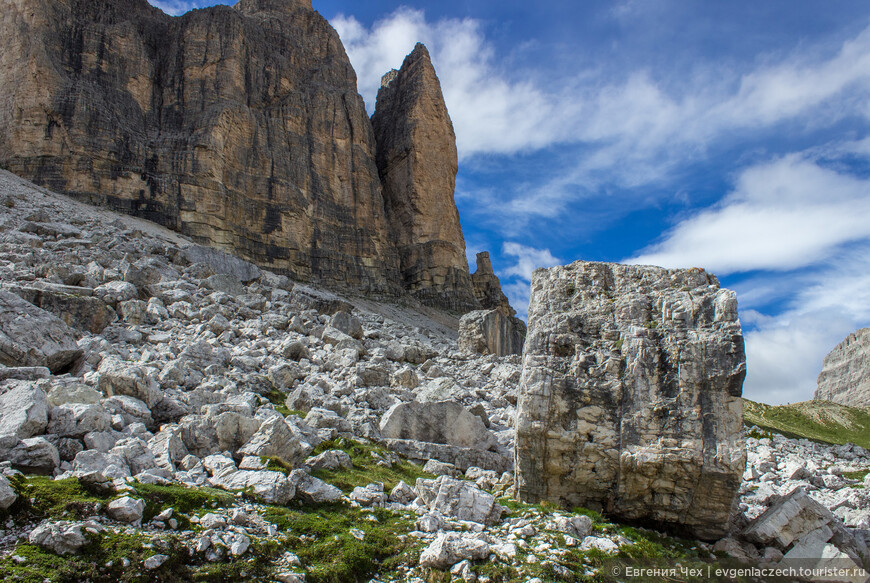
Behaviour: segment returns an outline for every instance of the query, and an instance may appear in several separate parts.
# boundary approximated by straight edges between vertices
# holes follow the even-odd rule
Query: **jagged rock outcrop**
[[[852,407],[870,407],[870,328],[863,328],[851,334],[831,351],[824,359],[822,370],[817,380],[818,386],[814,399],[825,400]]]
[[[664,526],[706,539],[717,539],[726,533],[732,503],[742,479],[746,457],[742,431],[742,385],[746,370],[743,340],[734,292],[720,288],[716,278],[699,269],[669,270],[654,267],[578,262],[568,266],[536,270],[532,279],[528,335],[525,348],[516,426],[516,475],[518,494],[527,501],[551,500],[570,507],[580,506],[598,509],[620,519]]]
[[[425,302],[463,312],[477,307],[465,254],[465,243],[456,206],[453,198],[458,162],[455,134],[443,97],[440,84],[425,46],[418,43],[412,53],[406,57],[400,70],[387,73],[383,79],[372,121],[377,145],[377,165],[384,188],[384,195],[390,228],[398,247],[401,273],[406,289]]]
[[[390,240],[374,152],[374,137],[362,98],[357,94],[356,77],[336,31],[312,8],[310,0],[241,0],[235,7],[215,6],[172,18],[142,0],[12,0],[4,5],[0,36],[0,163],[15,173],[55,190],[153,220],[194,237],[198,242],[230,251],[267,268],[334,287],[349,287],[369,293],[399,294],[398,255]]]
[[[488,252],[481,252],[476,255],[476,271],[472,274],[473,294],[484,310],[497,309],[507,316],[515,316],[516,312],[511,306],[507,297],[502,290],[499,278],[494,273]]]
[[[490,354],[498,356],[517,355],[522,354],[526,331],[526,325],[516,317],[506,315],[499,309],[487,310],[469,312],[461,317],[459,329],[459,346],[461,350],[485,355]]]

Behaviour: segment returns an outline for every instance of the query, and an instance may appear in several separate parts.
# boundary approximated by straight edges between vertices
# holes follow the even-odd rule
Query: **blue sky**
[[[566,263],[579,259],[649,263],[672,267],[705,267],[738,293],[747,346],[748,372],[744,396],[773,404],[811,399],[824,355],[853,330],[870,323],[870,5],[863,1],[733,0],[726,2],[680,0],[568,1],[460,1],[314,0],[314,7],[338,29],[359,76],[359,88],[371,111],[381,74],[399,65],[418,40],[427,44],[440,77],[458,138],[461,163],[456,196],[470,255],[487,249],[515,308],[525,311],[530,273],[535,267]],[[151,2],[174,14],[214,2]]]

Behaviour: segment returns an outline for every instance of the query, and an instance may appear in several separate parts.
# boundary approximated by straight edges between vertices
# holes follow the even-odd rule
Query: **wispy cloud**
[[[502,217],[511,237],[520,222],[557,217],[579,199],[602,196],[615,186],[632,197],[646,185],[664,183],[686,164],[705,157],[713,146],[732,143],[796,120],[807,126],[826,126],[848,117],[870,117],[870,108],[855,106],[870,99],[870,27],[837,47],[803,45],[785,57],[763,59],[750,71],[736,71],[699,59],[697,69],[676,77],[670,72],[642,70],[576,70],[548,76],[538,68],[503,69],[486,37],[484,26],[472,19],[427,20],[424,12],[403,8],[367,29],[349,15],[333,19],[359,75],[360,90],[372,108],[381,74],[399,65],[417,40],[425,42],[432,53],[456,130],[460,154],[464,160],[479,154],[517,154],[560,145],[560,167],[554,168],[549,179],[501,193],[492,211]]]
[[[549,249],[540,249],[513,242],[504,242],[501,255],[512,258],[513,264],[498,273],[502,281],[503,290],[510,300],[512,305],[517,311],[519,316],[524,319],[527,317],[530,294],[530,282],[533,271],[542,267],[550,267],[564,263],[552,254]]]
[[[744,392],[748,398],[770,403],[812,399],[824,356],[850,333],[870,322],[870,243],[852,248],[836,257],[832,257],[824,268],[812,273],[797,273],[792,278],[781,281],[781,285],[789,287],[793,292],[785,311],[775,316],[760,316],[752,310],[741,309],[741,318],[751,326],[746,335],[747,363],[748,374]],[[741,294],[741,305],[746,297],[752,294]]]
[[[702,265],[718,273],[729,273],[756,270],[790,270],[814,264],[829,257],[836,248],[844,244],[870,238],[870,181],[820,166],[818,162],[794,153],[783,158],[751,167],[739,176],[736,189],[715,206],[700,212],[676,226],[658,243],[630,261],[634,263],[659,265],[666,267],[689,267]]]

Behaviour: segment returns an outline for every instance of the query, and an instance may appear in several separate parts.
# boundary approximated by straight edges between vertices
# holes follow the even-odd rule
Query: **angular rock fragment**
[[[66,372],[73,367],[84,353],[77,345],[71,329],[62,320],[9,292],[0,291],[0,364],[13,367],[24,367],[45,366],[56,374]]]
[[[491,354],[498,356],[505,356],[513,354],[522,354],[526,331],[526,325],[517,318],[505,315],[501,310],[490,310],[486,311],[474,311],[466,314],[460,319],[459,340],[459,348],[463,350],[484,355]]]

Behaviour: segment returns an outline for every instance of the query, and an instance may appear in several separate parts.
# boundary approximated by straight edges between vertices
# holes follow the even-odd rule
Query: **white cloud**
[[[513,242],[504,242],[502,250],[503,255],[516,258],[516,264],[500,272],[507,277],[517,277],[525,281],[530,281],[532,273],[535,269],[542,267],[549,267],[561,264],[561,261],[552,255],[548,249],[539,249],[523,245]]]
[[[744,391],[745,397],[769,403],[793,402],[811,399],[816,389],[816,378],[821,370],[823,358],[850,333],[863,326],[870,325],[870,243],[848,249],[822,269],[811,273],[800,273],[779,283],[792,289],[794,293],[783,313],[776,316],[766,316],[751,309],[741,309],[741,320],[753,327],[746,334],[747,369],[748,373]],[[752,294],[740,293],[742,306]]]
[[[678,267],[702,266],[719,274],[756,270],[790,270],[814,264],[826,259],[839,247],[845,244],[870,238],[870,181],[820,166],[817,162],[798,155],[791,155],[784,158],[749,168],[740,175],[735,190],[714,207],[700,212],[675,226],[663,240],[629,261],[633,263]]]
[[[341,16],[331,21],[340,33],[359,76],[360,91],[372,109],[381,75],[399,66],[418,40],[427,44],[439,74],[463,159],[479,154],[514,154],[562,144],[562,166],[544,183],[516,185],[512,192],[502,192],[492,211],[509,219],[502,222],[508,230],[534,217],[558,217],[569,204],[585,196],[601,196],[600,185],[634,188],[665,180],[686,163],[704,156],[710,146],[766,131],[783,122],[798,120],[808,126],[825,126],[850,116],[870,116],[870,48],[870,27],[832,52],[828,46],[803,45],[786,57],[762,59],[753,70],[738,72],[699,59],[697,70],[685,72],[634,70],[615,72],[609,68],[553,72],[539,66],[533,69],[505,68],[485,36],[482,24],[472,19],[427,20],[423,11],[402,8],[367,29],[351,16]]]
[[[513,258],[514,264],[503,270],[498,274],[502,282],[502,289],[512,305],[517,311],[517,316],[524,320],[527,318],[530,295],[530,282],[533,271],[538,268],[558,265],[563,262],[557,258],[547,249],[540,249],[513,242],[504,242],[502,249],[502,255]]]
[[[199,3],[194,1],[174,0],[148,0],[150,4],[160,9],[167,14],[174,16],[178,16],[198,7]]]
[[[359,90],[365,99],[369,110],[373,110],[381,77],[391,69],[398,69],[418,41],[426,44],[435,65],[457,135],[457,144],[461,157],[482,152],[509,153],[546,146],[562,138],[564,120],[551,116],[557,108],[557,98],[540,90],[530,78],[509,81],[497,68],[493,51],[485,39],[479,23],[472,19],[445,19],[433,23],[426,20],[424,11],[401,8],[368,30],[352,16],[340,15],[330,22],[339,33],[357,73]]]

